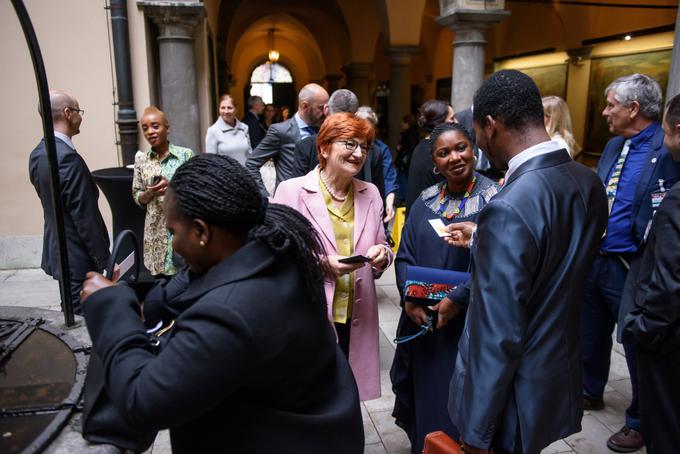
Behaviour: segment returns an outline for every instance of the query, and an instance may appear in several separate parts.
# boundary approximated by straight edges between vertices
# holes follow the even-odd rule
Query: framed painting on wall
[[[602,115],[606,102],[604,91],[608,85],[616,79],[623,76],[638,73],[649,75],[658,81],[664,93],[667,85],[672,49],[592,59],[588,95],[588,103],[585,128],[585,135],[583,147],[584,151],[594,157],[600,156],[607,142],[612,136],[608,129],[606,121]]]
[[[566,98],[567,75],[567,64],[554,65],[531,68],[519,69],[524,73],[530,76],[538,86],[541,96],[549,96],[551,95],[558,96],[564,99]]]

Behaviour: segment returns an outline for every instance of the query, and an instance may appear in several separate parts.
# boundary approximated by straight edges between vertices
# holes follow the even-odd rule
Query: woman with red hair
[[[380,389],[377,300],[374,277],[388,267],[392,260],[392,253],[386,242],[382,222],[382,199],[375,185],[353,178],[362,167],[375,135],[372,125],[350,113],[338,113],[326,118],[317,136],[318,166],[306,175],[282,182],[277,188],[274,201],[295,208],[311,221],[322,240],[327,254],[323,260],[330,275],[325,284],[328,314],[336,329],[339,345],[348,358],[358,385],[361,401],[380,397]],[[354,257],[349,263],[342,263],[348,257]]]

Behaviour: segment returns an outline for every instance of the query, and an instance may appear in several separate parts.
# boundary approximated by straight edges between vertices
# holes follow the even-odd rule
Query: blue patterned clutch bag
[[[413,303],[430,306],[436,304],[455,288],[458,285],[466,281],[470,278],[470,273],[426,267],[415,266],[409,265],[407,268],[404,295],[404,300]]]

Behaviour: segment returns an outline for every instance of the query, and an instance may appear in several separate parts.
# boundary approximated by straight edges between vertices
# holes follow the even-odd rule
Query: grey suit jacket
[[[528,160],[514,172],[501,191],[488,203],[479,215],[476,245],[473,249],[472,294],[449,396],[449,412],[463,439],[474,447],[501,447],[511,452],[537,453],[552,442],[580,430],[583,410],[579,331],[582,285],[607,221],[607,203],[603,185],[592,171],[571,159],[564,149]],[[518,432],[521,437],[521,445],[516,446]]]
[[[272,124],[264,137],[254,150],[246,162],[246,167],[260,187],[264,194],[267,194],[259,170],[269,159],[273,159],[275,164],[276,174],[276,185],[292,177],[294,168],[294,151],[295,143],[301,139],[300,132],[294,116],[289,119],[280,123]]]
[[[99,192],[82,157],[59,138],[55,138],[62,198],[64,209],[64,224],[71,278],[82,280],[88,271],[102,271],[106,266],[109,256],[109,238],[106,226],[98,209],[98,200]],[[56,279],[60,278],[58,247],[56,228],[53,215],[53,206],[47,158],[44,139],[31,153],[29,161],[29,171],[30,179],[41,201],[44,214],[44,228],[42,261],[41,266],[44,271]]]

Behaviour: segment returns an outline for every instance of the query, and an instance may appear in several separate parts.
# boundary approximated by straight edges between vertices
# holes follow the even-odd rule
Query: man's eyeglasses
[[[66,109],[80,113],[81,116],[85,114],[84,113],[85,111],[81,109],[78,109],[70,107],[66,107]]]
[[[367,143],[361,143],[355,140],[350,139],[348,140],[344,140],[336,141],[336,143],[340,143],[345,145],[346,150],[353,152],[354,151],[359,147],[361,150],[362,154],[366,155],[368,152],[368,148],[369,148]]]

